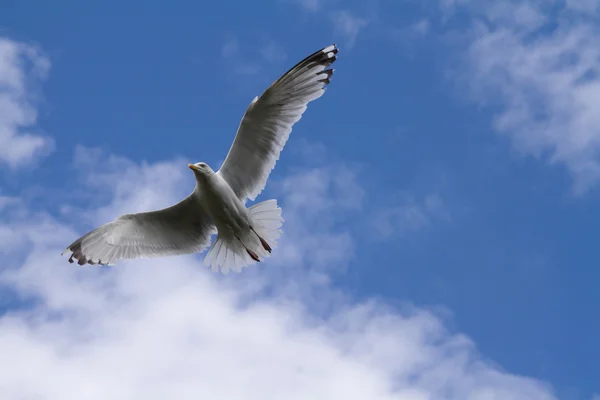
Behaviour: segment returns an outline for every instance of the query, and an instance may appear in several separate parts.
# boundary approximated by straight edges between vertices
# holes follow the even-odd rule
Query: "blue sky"
[[[219,398],[270,398],[295,393],[314,398],[461,399],[594,399],[600,388],[596,364],[600,354],[600,336],[597,252],[600,169],[600,116],[595,107],[600,96],[599,4],[594,1],[375,1],[281,0],[260,2],[104,2],[95,4],[67,1],[54,4],[9,1],[0,14],[0,213],[1,291],[0,350],[26,361],[0,374],[0,398],[19,398],[36,393],[45,398],[67,398],[73,373],[81,379],[81,390],[110,398],[140,398],[178,390],[181,399],[208,392]],[[283,205],[285,221],[283,243],[270,261],[236,275],[215,275],[200,266],[203,255],[128,262],[111,269],[79,269],[57,255],[80,234],[123,213],[167,206],[189,193],[194,182],[186,163],[202,161],[218,166],[226,154],[246,106],[276,78],[309,53],[334,42],[341,48],[332,83],[324,96],[312,104],[294,130],[260,200],[277,197]],[[189,371],[214,371],[201,360],[245,377],[237,394],[212,380],[202,381]],[[170,350],[156,344],[177,341],[189,331],[195,339]],[[104,371],[112,362],[125,366],[122,377]],[[319,378],[298,372],[297,365],[320,370]],[[33,371],[48,377],[26,386]],[[189,381],[168,378],[174,367]],[[215,348],[232,360],[230,365],[212,352]],[[262,333],[273,340],[263,342],[252,335]],[[142,354],[156,367],[145,367]],[[231,328],[237,336],[222,333]]]

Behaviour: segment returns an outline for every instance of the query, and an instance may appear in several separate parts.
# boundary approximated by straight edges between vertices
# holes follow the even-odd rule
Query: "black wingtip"
[[[330,46],[327,47],[333,47],[333,49],[328,52],[330,52],[334,54],[335,55],[337,55],[339,51],[339,49],[336,44],[333,44]],[[328,48],[326,47],[324,50],[325,50]]]
[[[86,264],[93,265],[98,265],[103,266],[108,264],[103,262],[100,259],[96,260],[91,259],[85,256],[82,251],[81,246],[81,238],[70,245],[61,255],[64,255],[67,251],[71,252],[68,262],[71,263],[77,262],[78,265],[82,266]]]
[[[325,75],[325,77],[324,78],[317,80],[327,85],[330,83],[330,79],[333,74],[335,70],[333,69],[328,69],[319,73],[318,75]]]
[[[310,58],[314,58],[315,56],[322,61],[329,61],[332,63],[336,58],[339,51],[335,43],[320,50],[319,52],[313,53],[312,57],[308,57]]]

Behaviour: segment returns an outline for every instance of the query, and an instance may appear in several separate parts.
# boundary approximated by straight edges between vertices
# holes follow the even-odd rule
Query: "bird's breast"
[[[232,229],[235,231],[242,229],[248,224],[248,219],[246,209],[225,180],[221,177],[215,174],[208,179],[203,187],[203,192],[201,196],[202,202],[204,206],[208,211],[217,228],[220,232],[225,228]]]

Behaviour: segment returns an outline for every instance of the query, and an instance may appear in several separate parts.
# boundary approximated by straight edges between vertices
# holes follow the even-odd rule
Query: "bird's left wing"
[[[329,83],[334,70],[327,68],[335,61],[338,50],[334,44],[320,50],[307,57],[292,68],[272,84],[263,94],[252,101],[243,117],[231,148],[222,166],[218,172],[228,183],[240,199],[244,201],[248,198],[253,201],[264,188],[270,172],[274,167],[294,125],[302,116],[308,103],[320,97]]]
[[[68,262],[77,261],[79,265],[88,264],[113,264],[117,261],[124,259],[145,258],[200,252],[210,245],[211,236],[216,230],[210,218],[203,209],[197,197],[193,194],[171,207],[160,210],[131,214],[122,215],[113,221],[101,226],[78,239],[66,248],[63,254],[68,251],[72,253]]]

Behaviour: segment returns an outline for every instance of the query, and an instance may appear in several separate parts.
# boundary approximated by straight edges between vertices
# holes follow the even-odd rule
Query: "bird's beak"
[[[191,170],[195,171],[193,170],[198,170],[198,166],[197,168],[194,164],[188,164],[188,166]]]

